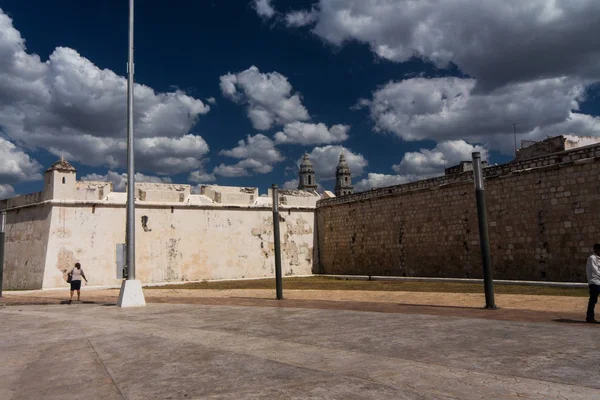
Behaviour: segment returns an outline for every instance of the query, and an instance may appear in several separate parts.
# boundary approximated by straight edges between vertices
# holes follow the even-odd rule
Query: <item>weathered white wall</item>
[[[47,205],[18,209],[7,212],[5,243],[4,274],[3,288],[16,290],[41,288],[43,279],[46,256],[48,233],[50,229],[51,213],[51,207]]]
[[[202,189],[205,194],[191,194],[189,185],[140,183],[135,186],[136,206],[136,278],[145,283],[151,283],[217,279],[274,277],[274,259],[271,198],[259,197],[258,188],[208,186]],[[76,180],[76,173],[67,161],[62,160],[46,171],[43,192],[0,202],[0,210],[8,209],[5,289],[28,289],[66,287],[66,275],[77,261],[81,263],[91,285],[117,285],[117,246],[125,242],[126,193],[113,193],[109,182],[81,182]],[[298,191],[282,191],[280,202],[282,265],[284,275],[311,274],[313,260],[314,212],[318,194]],[[147,227],[142,226],[142,217],[147,217]]]
[[[206,279],[224,279],[274,276],[274,254],[271,210],[254,208],[173,206],[147,207],[140,205],[136,210],[136,278],[146,283],[199,280]],[[55,206],[53,210],[43,288],[66,286],[65,273],[76,262],[81,262],[91,285],[109,285],[118,284],[116,268],[116,245],[125,241],[125,206],[97,206]],[[314,210],[282,210],[280,216],[283,274],[288,275],[311,274],[312,268]],[[142,216],[148,216],[147,231],[142,226]]]

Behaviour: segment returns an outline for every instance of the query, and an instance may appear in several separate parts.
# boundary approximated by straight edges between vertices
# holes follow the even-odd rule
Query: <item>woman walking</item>
[[[76,263],[75,266],[69,274],[70,282],[70,297],[69,304],[71,304],[73,297],[74,291],[77,290],[77,301],[80,301],[80,295],[81,283],[82,277],[86,282],[88,282],[86,277],[81,267],[81,263]]]

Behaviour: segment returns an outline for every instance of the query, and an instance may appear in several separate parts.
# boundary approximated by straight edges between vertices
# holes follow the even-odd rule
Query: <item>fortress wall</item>
[[[271,198],[259,197],[257,188],[210,186],[208,192],[212,197],[191,194],[189,185],[146,183],[137,183],[136,188],[136,278],[145,283],[175,282],[214,279],[274,277],[274,252]],[[48,170],[45,174],[44,192],[0,201],[0,209],[8,211],[4,288],[8,290],[67,287],[66,276],[76,262],[81,263],[92,285],[119,285],[122,260],[116,260],[125,241],[126,193],[112,192],[112,184],[105,182],[80,182],[73,171]],[[287,193],[280,198],[280,217],[283,275],[304,275],[312,273],[316,194]]]
[[[141,204],[136,207],[136,278],[146,283],[186,281],[209,279],[224,279],[274,277],[274,258],[272,224],[272,210],[264,209],[233,207],[210,207],[146,206]],[[116,251],[117,244],[124,243],[125,235],[125,206],[85,205],[55,206],[53,210],[43,288],[66,286],[64,271],[78,261],[82,263],[91,285],[118,285]],[[284,275],[310,274],[312,269],[314,209],[294,209],[281,211],[282,263]],[[147,217],[146,228],[141,224],[143,216]]]
[[[480,278],[482,274],[476,209],[471,171],[454,176],[448,176],[326,200],[319,201],[317,209],[318,243],[319,257],[316,268],[317,272],[331,274],[357,274],[442,277]],[[488,216],[494,277],[498,279],[569,281],[585,282],[585,263],[593,244],[600,241],[600,146],[589,147],[485,169]]]
[[[16,290],[33,289],[38,289],[42,287],[47,248],[47,240],[50,229],[51,217],[51,208],[48,204],[35,207],[31,207],[13,210],[7,213],[6,226],[3,288]],[[26,196],[22,196],[18,199],[24,200]],[[12,204],[20,204],[20,201]]]

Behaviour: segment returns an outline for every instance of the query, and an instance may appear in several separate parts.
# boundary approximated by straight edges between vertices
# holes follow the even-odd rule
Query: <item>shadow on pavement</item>
[[[395,303],[400,306],[413,307],[423,307],[440,308],[461,309],[466,309],[473,310],[484,309],[484,307],[476,307],[464,306],[442,305],[421,304],[401,303]]]
[[[566,323],[573,323],[586,324],[586,321],[584,320],[579,320],[571,319],[559,318],[561,319],[556,319],[552,320],[555,322]]]

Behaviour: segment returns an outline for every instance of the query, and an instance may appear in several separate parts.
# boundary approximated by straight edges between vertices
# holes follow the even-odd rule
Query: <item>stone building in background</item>
[[[336,169],[336,183],[334,191],[336,197],[348,195],[353,193],[353,188],[352,181],[351,172],[345,158],[343,152],[340,156],[338,165]]]
[[[517,150],[515,161],[519,161],[527,159],[546,155],[559,152],[566,151],[581,147],[600,143],[600,137],[586,136],[560,135],[561,136],[550,137],[541,141],[533,141],[521,140],[521,148]]]
[[[315,173],[313,165],[307,153],[305,153],[303,157],[303,161],[301,162],[299,170],[299,174],[298,189],[301,190],[312,191],[316,191],[318,186],[315,180]]]

